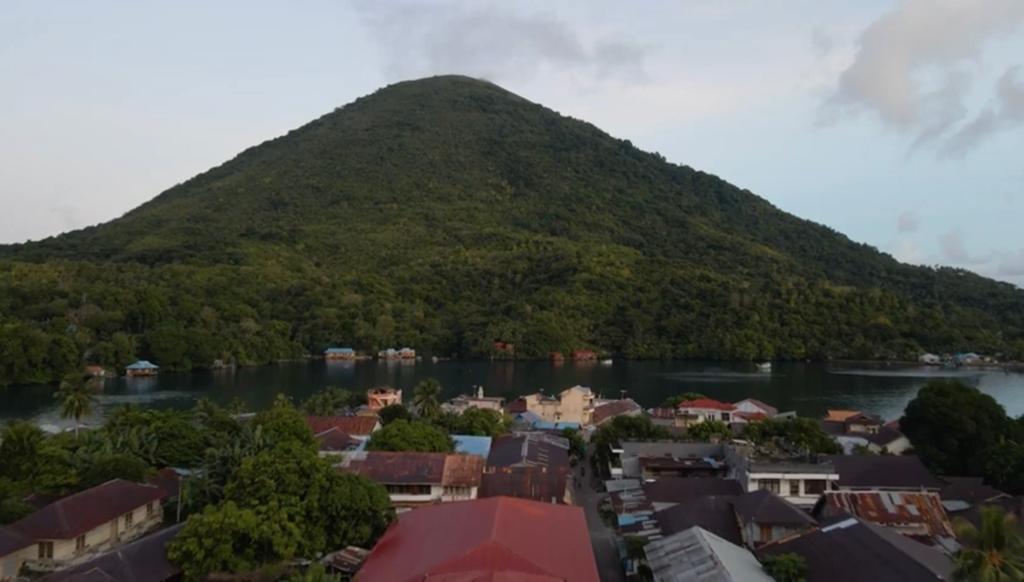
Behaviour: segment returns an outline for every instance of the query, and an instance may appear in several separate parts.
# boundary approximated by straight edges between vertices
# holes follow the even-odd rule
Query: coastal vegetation
[[[908,405],[900,421],[900,429],[910,441],[916,454],[935,474],[942,475],[984,477],[987,484],[1012,494],[1024,494],[1024,417],[1016,418],[1009,417],[1002,406],[990,396],[957,380],[931,380]]]
[[[328,346],[345,345],[367,352],[409,344],[424,356],[501,357],[536,358],[583,348],[630,358],[814,359],[915,357],[920,351],[951,352],[968,350],[1024,358],[1024,291],[962,270],[909,266],[823,226],[789,215],[753,194],[703,172],[681,166],[482,81],[458,77],[439,77],[389,86],[172,188],[115,221],[35,242],[0,247],[0,384],[58,381],[88,363],[119,371],[136,358],[147,358],[169,371],[232,365],[252,365],[319,354]]]

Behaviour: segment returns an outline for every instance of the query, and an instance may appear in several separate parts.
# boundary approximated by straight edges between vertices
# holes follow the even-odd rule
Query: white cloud
[[[1001,259],[997,270],[997,274],[1004,277],[1024,277],[1024,249],[1020,249],[1014,252],[1004,254]]]
[[[443,0],[430,2],[360,2],[356,4],[359,13],[369,27],[392,73],[401,78],[457,73],[499,81],[527,81],[546,69],[586,76],[596,80],[617,79],[626,82],[643,82],[648,78],[643,63],[648,48],[624,38],[585,39],[565,21],[548,12],[514,12],[504,4],[464,3]]]
[[[1024,81],[1021,77],[1021,67],[1017,66],[1006,71],[996,84],[995,96],[991,105],[949,138],[941,149],[941,153],[948,156],[963,156],[973,147],[994,133],[1024,124]]]
[[[916,231],[918,226],[919,220],[917,214],[913,211],[908,210],[901,213],[897,219],[897,228],[900,233],[908,233]]]
[[[873,22],[861,33],[853,62],[839,76],[837,89],[826,103],[825,111],[831,114],[856,115],[865,112],[873,113],[887,126],[911,136],[914,148],[933,143],[945,136],[970,115],[967,98],[974,86],[985,46],[992,40],[1019,30],[1024,22],[1024,3],[1020,0],[903,0],[896,7]],[[1006,124],[1006,116],[997,114],[980,122],[981,127],[952,142],[971,146],[993,131],[992,126]]]

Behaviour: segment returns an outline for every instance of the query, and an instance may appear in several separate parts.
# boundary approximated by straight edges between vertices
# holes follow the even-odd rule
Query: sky
[[[248,0],[149,2],[4,0],[0,5],[0,244],[34,240],[113,219],[179,182],[389,83],[439,74],[462,74],[488,79],[524,97],[595,125],[671,161],[713,173],[766,199],[783,210],[826,225],[910,263],[952,265],[1024,286],[1024,0],[699,0],[653,1],[319,1],[271,2]]]

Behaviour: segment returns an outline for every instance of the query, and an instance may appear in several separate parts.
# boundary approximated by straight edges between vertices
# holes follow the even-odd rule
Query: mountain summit
[[[257,363],[343,344],[367,350],[407,343],[426,353],[493,356],[495,342],[511,343],[518,358],[586,347],[631,357],[817,358],[838,357],[911,357],[921,350],[1024,352],[1024,291],[959,270],[909,266],[823,226],[793,216],[716,177],[642,151],[583,122],[563,116],[487,82],[457,75],[399,83],[379,90],[170,189],[115,221],[33,243],[0,247],[0,351],[0,382],[46,379],[84,360],[117,365],[127,357],[146,356],[171,369],[211,365],[215,360]],[[38,346],[40,357],[11,364],[13,349]]]

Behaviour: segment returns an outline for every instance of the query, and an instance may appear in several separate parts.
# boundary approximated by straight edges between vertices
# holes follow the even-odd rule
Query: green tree
[[[34,509],[23,501],[29,492],[26,486],[5,477],[0,477],[0,525],[9,524],[31,513]]]
[[[367,445],[368,450],[379,451],[445,452],[451,452],[455,449],[452,440],[444,430],[422,421],[415,421],[397,420],[373,433]]]
[[[91,379],[84,376],[80,373],[72,373],[65,376],[60,385],[59,390],[54,394],[60,403],[60,411],[62,418],[73,418],[75,422],[74,431],[77,439],[80,423],[82,418],[91,414],[95,405],[98,401],[95,395],[96,383]]]
[[[310,428],[303,417],[284,395],[279,395],[270,409],[256,415],[253,425],[261,430],[264,438],[276,445],[291,441],[304,445],[312,450],[316,449],[316,443]]]
[[[805,582],[807,574],[807,566],[806,561],[803,556],[792,553],[784,553],[768,556],[762,560],[762,565],[766,573],[777,582]]]
[[[955,380],[931,380],[908,405],[900,422],[900,428],[910,441],[916,453],[934,473],[948,475],[982,475],[985,468],[985,452],[999,444],[1008,432],[1009,422],[1004,409],[993,398]]]
[[[666,398],[662,403],[660,407],[663,408],[675,408],[680,404],[684,402],[707,398],[704,394],[695,392],[687,392],[682,394]]]
[[[417,384],[414,389],[414,395],[413,406],[419,417],[426,419],[432,419],[437,417],[441,411],[439,398],[442,390],[440,383],[436,379],[428,378]]]
[[[990,506],[981,508],[981,529],[961,518],[957,518],[954,523],[956,534],[962,546],[955,559],[955,575],[957,580],[984,582],[1013,581],[1024,580],[1024,543],[1014,517],[1005,513],[1000,507]]]
[[[36,472],[41,451],[44,445],[45,436],[42,430],[28,421],[16,420],[0,429],[0,459],[4,459],[0,466],[0,476],[7,477],[15,481],[28,481]]]
[[[365,402],[365,397],[353,393],[347,390],[335,387],[328,387],[323,390],[314,394],[303,402],[302,409],[307,414],[317,416],[328,416],[335,415],[346,409],[356,407]]]
[[[145,461],[133,455],[124,453],[102,453],[95,455],[89,455],[79,460],[77,469],[78,479],[77,488],[85,489],[99,485],[113,479],[122,479],[139,482],[143,481],[150,472],[150,467]]]
[[[397,420],[411,420],[412,417],[407,408],[401,404],[394,404],[383,407],[377,412],[383,426],[385,426]]]
[[[566,428],[561,431],[561,435],[569,441],[570,446],[569,451],[570,455],[574,460],[579,461],[585,458],[586,454],[586,445],[582,436],[580,430],[572,428]]]
[[[194,581],[205,580],[212,573],[244,573],[253,571],[266,564],[281,562],[294,557],[301,542],[302,531],[274,501],[256,508],[241,508],[233,502],[208,507],[200,514],[192,515],[182,530],[168,546],[167,557],[182,569],[185,580]]]
[[[451,434],[495,437],[508,432],[510,422],[500,411],[470,407],[460,414],[452,413],[442,413],[434,419],[433,423],[443,428]]]
[[[698,441],[710,441],[714,438],[721,440],[727,440],[733,437],[732,431],[728,425],[721,421],[715,420],[705,420],[705,421],[689,427],[686,434],[690,439]]]

